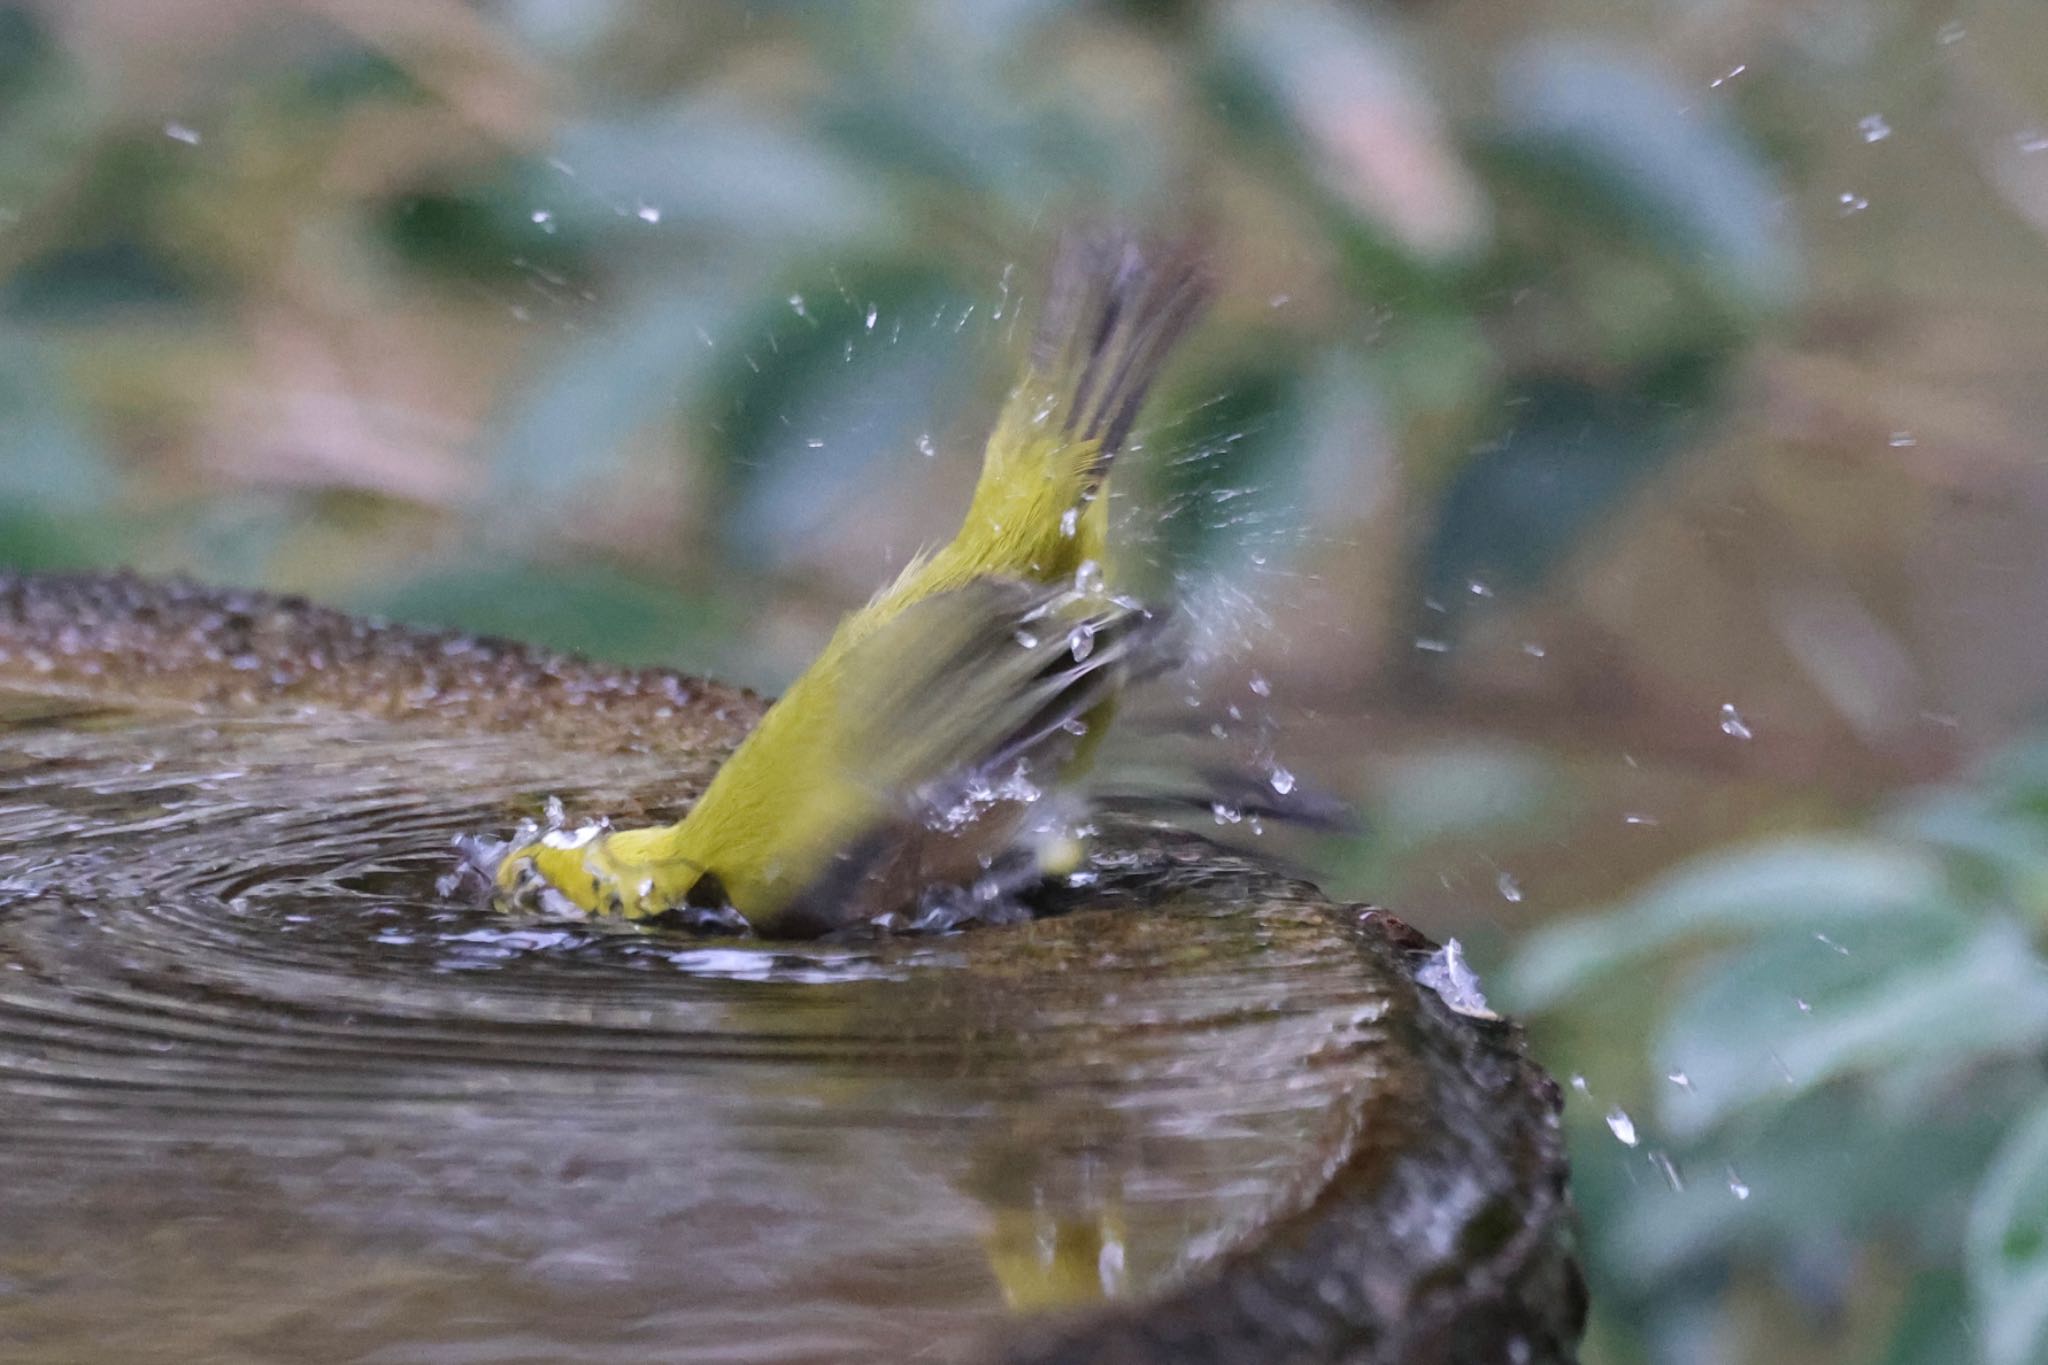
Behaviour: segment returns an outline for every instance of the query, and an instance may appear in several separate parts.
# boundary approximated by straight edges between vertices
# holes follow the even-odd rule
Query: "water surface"
[[[1010,1314],[1005,1294],[1056,1300],[1141,1293],[1223,1246],[1308,1187],[1373,1073],[1378,1008],[1337,930],[1303,907],[1189,901],[1160,911],[1106,911],[946,937],[775,947],[510,920],[441,895],[455,833],[501,827],[551,794],[590,811],[664,800],[663,762],[643,753],[593,759],[523,735],[452,736],[412,724],[283,709],[231,719],[0,692],[0,1336],[8,1360],[764,1361],[953,1359]]]

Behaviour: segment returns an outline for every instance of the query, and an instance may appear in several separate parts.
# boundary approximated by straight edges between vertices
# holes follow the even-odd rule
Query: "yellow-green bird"
[[[943,547],[919,555],[869,603],[843,620],[822,651],[737,748],[683,820],[661,828],[556,832],[509,851],[495,873],[501,899],[565,898],[584,911],[647,918],[678,910],[737,913],[763,936],[807,936],[915,905],[934,888],[991,888],[1005,868],[1039,874],[1073,845],[1051,836],[1046,798],[1082,769],[1124,686],[1165,662],[1157,618],[1109,587],[1107,478],[1154,377],[1208,295],[1198,254],[1185,247],[1155,255],[1122,235],[1073,236],[1061,247],[1026,369],[989,436],[979,481],[959,533]]]

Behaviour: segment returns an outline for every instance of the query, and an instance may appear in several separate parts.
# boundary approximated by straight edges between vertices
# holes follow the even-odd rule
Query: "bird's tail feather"
[[[1200,312],[1211,290],[1199,249],[1189,241],[1154,252],[1127,234],[1097,231],[1071,234],[1062,242],[1031,351],[1032,392],[1024,396],[1073,443],[1092,443],[1095,448],[1093,476],[1098,481],[1126,439],[1149,388],[1169,352]]]

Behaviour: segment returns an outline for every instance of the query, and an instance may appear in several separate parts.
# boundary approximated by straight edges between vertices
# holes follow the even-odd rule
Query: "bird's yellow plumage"
[[[842,622],[821,652],[728,760],[687,816],[670,826],[547,839],[512,850],[499,866],[497,883],[506,894],[544,884],[586,910],[646,918],[683,906],[730,906],[763,934],[810,934],[912,901],[931,883],[970,881],[993,863],[1037,794],[1084,758],[1124,682],[1148,665],[1149,617],[1107,590],[1107,474],[1161,361],[1198,310],[1206,290],[1193,255],[1183,250],[1155,260],[1127,239],[1074,238],[1062,250],[1024,377],[1006,402],[987,444],[981,476],[959,533],[947,545],[920,556],[871,601]]]

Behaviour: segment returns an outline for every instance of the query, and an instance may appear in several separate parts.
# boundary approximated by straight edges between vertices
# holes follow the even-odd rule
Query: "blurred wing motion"
[[[1019,859],[1048,868],[1046,840],[1031,854],[1034,826],[1048,826],[1041,797],[1084,766],[1123,686],[1166,665],[1160,622],[1133,603],[1101,592],[1108,554],[1107,477],[1163,361],[1203,306],[1209,282],[1192,245],[1154,253],[1124,234],[1074,234],[1063,243],[1028,365],[990,432],[977,485],[959,532],[844,620],[819,655],[727,760],[689,813],[672,827],[550,834],[510,849],[492,875],[502,897],[515,905],[528,890],[582,910],[638,917],[731,909],[764,935],[806,935],[904,908],[963,885],[976,894]]]
[[[1130,684],[1173,666],[1164,620],[1127,599],[1007,579],[982,579],[911,606],[849,651],[840,666],[836,752],[812,799],[846,815],[846,825],[830,841],[836,853],[777,915],[777,933],[813,933],[917,903],[923,889],[966,887],[968,896],[999,891],[1005,873],[1027,881],[1041,875],[1046,850],[1061,845],[1062,792],[1082,773],[1119,694]]]

